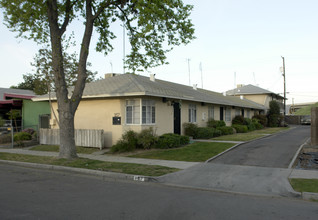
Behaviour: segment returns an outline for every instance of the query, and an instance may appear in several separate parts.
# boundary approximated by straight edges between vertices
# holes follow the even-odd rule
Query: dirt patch
[[[318,170],[318,147],[316,147],[304,146],[304,147],[299,154],[294,166],[297,169],[303,169]]]

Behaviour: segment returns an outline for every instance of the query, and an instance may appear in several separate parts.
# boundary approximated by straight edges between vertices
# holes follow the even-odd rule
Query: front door
[[[174,112],[174,133],[177,134],[181,134],[181,117],[180,104],[176,102],[176,103],[173,104]]]
[[[220,119],[221,121],[224,120],[224,108],[222,107],[220,107]]]

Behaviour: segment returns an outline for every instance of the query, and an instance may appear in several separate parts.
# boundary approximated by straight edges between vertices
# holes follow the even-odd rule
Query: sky
[[[283,76],[280,69],[283,65],[282,55],[285,61],[287,104],[310,102],[318,102],[318,12],[318,0],[268,0],[264,1],[246,0],[212,0],[206,1],[184,0],[185,3],[195,5],[191,17],[195,30],[196,39],[189,44],[176,47],[166,56],[169,64],[154,68],[140,74],[148,77],[150,73],[156,74],[156,78],[186,85],[197,84],[198,88],[202,88],[218,92],[223,92],[235,88],[237,84],[252,84],[279,94],[283,96],[284,88]],[[38,50],[41,46],[31,41],[15,38],[16,33],[10,32],[3,23],[3,14],[0,10],[0,56],[1,74],[0,87],[7,88],[23,81],[22,74],[32,73],[33,68],[30,64]],[[118,38],[113,41],[114,51],[106,56],[100,53],[95,52],[95,43],[98,36],[94,33],[90,50],[89,60],[92,64],[90,70],[98,72],[98,77],[103,77],[105,73],[123,73],[123,58],[124,52],[123,41],[123,32],[121,27],[114,25],[113,29]],[[70,26],[68,32],[74,31],[77,40],[81,39],[82,26],[78,23]],[[128,39],[125,39],[125,54],[129,53]]]

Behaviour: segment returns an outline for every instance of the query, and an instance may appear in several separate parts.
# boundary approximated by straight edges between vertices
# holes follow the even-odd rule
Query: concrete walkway
[[[198,164],[200,163],[196,162],[189,162],[177,161],[159,160],[147,159],[139,158],[123,157],[106,155],[90,154],[78,154],[79,157],[91,159],[96,160],[111,162],[133,163],[139,164],[154,165],[166,166],[167,167],[182,169],[186,169]],[[40,156],[45,156],[58,157],[58,152],[34,151],[26,149],[8,148],[0,148],[0,152],[31,155]]]

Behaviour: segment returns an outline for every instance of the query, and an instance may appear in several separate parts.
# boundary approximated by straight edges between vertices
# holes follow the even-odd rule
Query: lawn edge
[[[99,177],[103,180],[107,179],[120,180],[127,180],[141,182],[157,182],[156,178],[160,176],[158,176],[152,177],[154,176],[148,176],[129,174],[112,172],[81,168],[62,166],[56,165],[42,164],[38,163],[24,162],[8,160],[0,160],[0,163],[18,166],[41,169],[57,171],[61,171],[74,173],[90,175],[92,176]]]

